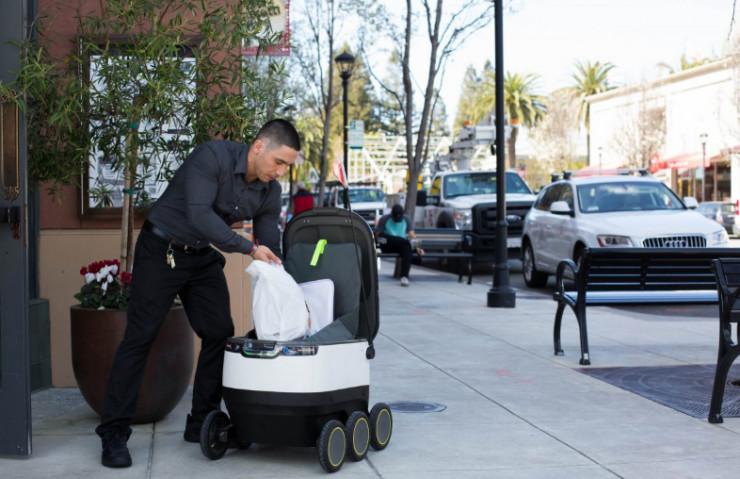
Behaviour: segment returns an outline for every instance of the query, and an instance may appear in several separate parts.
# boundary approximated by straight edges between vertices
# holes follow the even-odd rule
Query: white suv
[[[729,245],[728,235],[722,226],[687,208],[675,193],[662,183],[651,177],[614,176],[570,179],[555,182],[542,189],[525,219],[522,237],[522,256],[524,281],[530,287],[544,287],[549,274],[553,274],[562,259],[571,258],[577,262],[585,247],[654,247],[658,248],[687,247],[720,247]]]

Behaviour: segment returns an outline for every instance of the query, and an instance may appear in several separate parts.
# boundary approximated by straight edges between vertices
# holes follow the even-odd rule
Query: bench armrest
[[[559,262],[556,272],[556,285],[557,293],[562,296],[565,292],[564,285],[564,278],[566,270],[572,270],[574,281],[578,275],[579,269],[575,262],[571,259],[564,259]]]

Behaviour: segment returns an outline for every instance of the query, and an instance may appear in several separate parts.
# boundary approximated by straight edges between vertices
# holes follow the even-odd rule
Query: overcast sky
[[[506,71],[539,74],[542,94],[572,83],[571,77],[576,60],[608,61],[616,65],[612,75],[615,83],[625,85],[656,77],[656,63],[665,62],[677,66],[681,55],[685,53],[689,58],[721,55],[725,53],[733,5],[731,0],[513,0],[514,11],[504,14],[504,61]],[[494,62],[494,30],[492,25],[479,32],[459,50],[448,68],[442,92],[451,120],[454,116],[465,66],[472,64],[480,69],[487,58]],[[732,32],[737,34],[740,29],[736,24]]]

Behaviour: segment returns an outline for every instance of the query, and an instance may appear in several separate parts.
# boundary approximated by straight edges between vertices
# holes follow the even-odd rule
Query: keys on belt
[[[177,243],[163,230],[157,227],[147,220],[144,224],[142,229],[151,233],[163,240],[168,242],[165,258],[167,265],[174,269],[176,266],[174,251],[177,250],[189,255],[194,254],[202,254],[211,250],[210,246],[206,246],[201,248],[197,248]]]

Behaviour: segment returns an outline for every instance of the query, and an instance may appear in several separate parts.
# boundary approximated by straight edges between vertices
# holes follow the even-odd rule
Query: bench
[[[578,325],[581,351],[580,365],[590,365],[586,313],[586,306],[608,306],[630,304],[697,304],[718,302],[717,283],[712,267],[712,260],[719,258],[740,258],[740,249],[732,248],[593,248],[585,250],[579,265],[569,259],[560,261],[556,273],[556,290],[552,297],[557,303],[553,334],[555,355],[563,355],[560,338],[562,318],[566,305],[573,310]],[[565,281],[572,278],[575,290],[566,290]]]
[[[740,259],[721,258],[713,261],[719,295],[719,349],[708,419],[709,423],[723,423],[721,409],[728,373],[733,363],[740,353],[740,345],[738,345],[738,331],[735,332],[735,341],[733,341],[733,332],[732,323],[740,323],[740,305],[736,305],[740,292]]]
[[[421,248],[425,250],[425,254],[420,256],[414,250],[413,258],[419,261],[423,259],[458,259],[458,282],[462,282],[463,276],[467,273],[468,278],[467,285],[472,284],[472,271],[473,253],[462,250],[463,242],[463,232],[452,228],[419,228],[415,230],[417,240]],[[383,253],[378,250],[378,257],[383,258],[396,258],[396,262],[393,277],[397,279],[400,275],[400,258],[398,254],[394,253]]]

